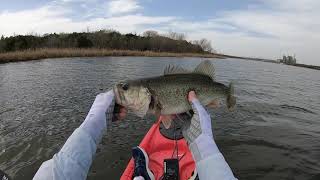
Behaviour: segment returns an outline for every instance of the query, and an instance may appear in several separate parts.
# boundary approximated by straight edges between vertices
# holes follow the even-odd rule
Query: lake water
[[[231,59],[216,60],[211,59],[216,68],[217,81],[227,84],[232,80],[235,84],[237,103],[236,111],[230,113],[223,107],[211,111],[216,142],[236,176],[240,179],[255,180],[280,179],[291,179],[312,180],[320,179],[320,71],[277,64]],[[169,64],[178,64],[192,69],[203,59],[195,58],[159,58],[137,57],[108,57],[106,58],[70,58],[0,64],[0,168],[17,180],[31,179],[43,161],[49,159],[59,150],[73,130],[79,126],[84,119],[95,97],[102,89],[106,90],[121,80],[161,75],[165,66]],[[126,166],[131,155],[131,147],[138,145],[140,141],[151,126],[153,122],[130,115],[126,120],[108,125],[107,132],[98,148],[97,154],[87,179],[118,179]]]

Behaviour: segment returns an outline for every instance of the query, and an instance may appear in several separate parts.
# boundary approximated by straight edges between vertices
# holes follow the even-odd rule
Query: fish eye
[[[122,84],[122,89],[125,90],[125,91],[129,89],[129,85],[127,83],[123,83],[125,84]]]

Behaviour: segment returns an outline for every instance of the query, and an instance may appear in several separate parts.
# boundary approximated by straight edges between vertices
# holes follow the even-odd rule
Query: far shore
[[[46,59],[51,58],[57,58],[80,57],[99,57],[124,56],[157,57],[188,57],[211,58],[220,58],[218,59],[231,58],[242,59],[256,61],[260,61],[272,63],[280,63],[274,60],[258,58],[246,57],[235,56],[222,54],[208,53],[179,53],[165,52],[147,51],[125,50],[100,49],[94,48],[86,48],[88,49],[82,48],[43,48],[39,49],[31,50],[16,51],[12,52],[0,53],[0,64],[12,62],[26,61]],[[303,64],[296,64],[292,66],[294,66],[312,69],[320,70],[320,66],[307,65]]]
[[[51,58],[55,58],[78,57],[97,57],[120,56],[134,56],[157,57],[190,57],[211,58],[225,58],[221,55],[210,53],[179,53],[165,52],[145,51],[123,50],[98,49],[91,48],[89,49],[73,48],[67,48],[63,49],[57,48],[45,48],[43,49],[29,50],[10,52],[4,53],[0,53],[0,63],[4,63],[22,61],[37,60]]]

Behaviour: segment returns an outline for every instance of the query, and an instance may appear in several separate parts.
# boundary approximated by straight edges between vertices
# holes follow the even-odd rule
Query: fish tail
[[[227,98],[226,100],[228,109],[231,111],[233,110],[236,103],[236,97],[234,95],[234,87],[232,81],[229,85],[228,91]]]

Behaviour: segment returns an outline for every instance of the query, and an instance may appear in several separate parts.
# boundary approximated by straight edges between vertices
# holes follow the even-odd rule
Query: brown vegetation
[[[171,32],[162,35],[155,31],[147,31],[140,35],[130,33],[128,34],[122,34],[113,30],[99,30],[101,31],[89,32],[79,32],[54,34],[34,35],[20,35],[7,37],[1,36],[0,41],[0,63],[50,58],[71,57],[83,57],[106,56],[157,56],[161,57],[165,56],[174,57],[194,56],[201,57],[216,57],[217,55],[212,54],[213,50],[209,41],[205,39],[199,41],[191,42],[187,41],[185,35],[181,33]]]
[[[0,53],[28,50],[29,49],[54,48],[85,48],[108,49],[143,51],[171,52],[174,53],[207,53],[212,51],[211,44],[206,44],[207,40],[199,40],[203,43],[195,43],[185,40],[185,35],[181,33],[170,32],[169,34],[161,35],[154,31],[146,31],[142,36],[130,33],[128,34],[122,34],[116,31],[110,30],[99,30],[101,31],[89,32],[85,32],[77,33],[79,32],[68,33],[36,35],[20,35],[7,37],[1,36],[0,41]]]
[[[125,50],[120,50],[100,49],[90,48],[86,49],[80,48],[65,48],[61,49],[55,48],[41,48],[43,49],[29,50],[17,51],[4,53],[0,53],[0,63],[5,63],[9,62],[22,61],[35,60],[49,58],[75,57],[91,57],[114,56],[137,56],[160,57],[197,57],[210,58],[214,57],[217,58],[222,57],[211,53],[183,53],[161,52],[147,51]]]

